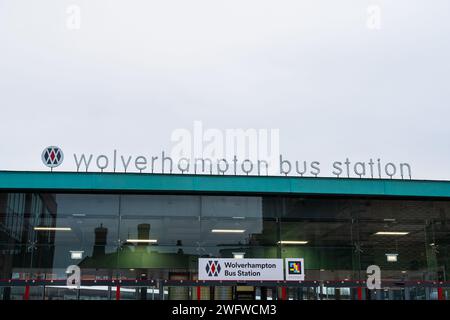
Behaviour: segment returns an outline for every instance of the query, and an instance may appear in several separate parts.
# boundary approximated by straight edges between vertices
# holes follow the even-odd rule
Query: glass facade
[[[354,299],[361,298],[367,299],[437,299],[439,295],[447,296],[446,283],[449,271],[450,217],[450,201],[423,199],[307,197],[219,195],[144,194],[18,193],[5,193],[0,193],[0,299],[23,299],[24,295],[30,299],[116,299],[120,289],[120,299]],[[242,258],[271,258],[304,257],[306,280],[303,284],[243,283],[192,284],[197,280],[198,257]],[[91,281],[89,285],[76,290],[60,285],[52,285],[51,281],[66,279],[66,268],[70,265],[77,265],[81,268],[83,281]],[[361,290],[359,282],[367,278],[366,270],[369,265],[378,265],[382,271],[383,289],[376,291]],[[14,286],[15,280],[44,280],[46,284],[27,287],[22,282]],[[107,281],[126,281],[120,288]]]

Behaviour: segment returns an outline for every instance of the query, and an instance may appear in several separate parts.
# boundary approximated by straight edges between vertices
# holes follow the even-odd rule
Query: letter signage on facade
[[[74,153],[72,165],[75,165],[77,172],[130,172],[172,174],[177,173],[186,174],[251,175],[269,175],[268,169],[262,171],[261,164],[267,164],[266,160],[259,160],[255,163],[248,159],[240,159],[235,155],[230,159],[223,158],[219,159],[199,158],[191,159],[184,157],[177,159],[171,157],[162,151],[161,156],[155,156],[147,157],[143,155],[136,156],[120,154],[115,148],[111,153],[97,155],[81,153],[81,154]],[[379,158],[374,160],[353,162],[348,157],[344,160],[336,161],[329,167],[333,176],[349,178],[353,177],[377,179],[388,178],[412,179],[412,171],[409,163],[385,163]],[[287,159],[280,153],[278,167],[279,171],[272,169],[270,175],[293,176],[311,176],[318,177],[321,173],[321,161],[293,161]],[[48,167],[53,168],[62,164],[64,157],[61,147],[52,146],[44,149],[41,156],[42,162]]]

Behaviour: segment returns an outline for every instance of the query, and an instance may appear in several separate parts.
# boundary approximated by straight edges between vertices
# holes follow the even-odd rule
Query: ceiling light
[[[155,243],[158,241],[155,239],[127,239],[126,242],[133,243]]]
[[[245,252],[232,252],[234,258],[237,259],[243,259],[245,254]]]
[[[388,262],[397,262],[398,260],[398,254],[390,253],[386,253],[386,257]]]
[[[387,235],[398,236],[396,235],[400,236],[409,234],[409,232],[405,232],[389,231],[378,231],[380,232],[376,232],[375,235]]]
[[[243,229],[212,229],[211,232],[214,233],[243,233],[246,231]]]
[[[34,230],[37,231],[71,231],[71,228],[69,227],[34,227]]]
[[[288,240],[284,240],[282,241],[278,241],[278,244],[284,244],[288,245],[290,244],[294,245],[296,244],[301,245],[306,244],[309,242],[307,241],[303,241],[297,240],[299,241],[291,240],[292,241]]]
[[[77,260],[75,259],[82,259],[82,254],[83,256],[84,251],[70,251],[71,255],[71,259]]]

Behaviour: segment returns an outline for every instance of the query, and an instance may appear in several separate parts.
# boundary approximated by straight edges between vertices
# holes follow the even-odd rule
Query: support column
[[[120,285],[116,286],[116,300],[120,300],[120,286],[118,286]]]
[[[362,287],[358,287],[357,290],[357,299],[359,300],[363,300],[363,298]]]
[[[437,290],[438,294],[438,300],[445,300],[444,291],[443,293],[443,289],[444,288],[440,287],[437,289],[438,291]]]
[[[24,297],[23,295],[23,300],[29,300],[30,286],[28,285],[26,285],[25,290]]]
[[[281,290],[282,300],[287,300],[287,289],[286,287],[282,287]]]

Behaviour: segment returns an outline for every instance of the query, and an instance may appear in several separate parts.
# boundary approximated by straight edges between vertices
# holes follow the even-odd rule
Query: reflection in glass
[[[448,272],[450,232],[449,227],[450,202],[436,200],[374,199],[262,196],[210,195],[57,194],[56,193],[0,193],[0,275],[2,279],[66,279],[65,269],[73,263],[81,267],[83,279],[122,279],[197,280],[197,261],[199,257],[246,258],[278,258],[301,257],[305,259],[306,279],[322,281],[346,281],[364,279],[367,266],[375,264],[383,270],[383,279],[395,281],[446,281]],[[290,297],[331,297],[345,299],[355,297],[354,291],[329,287],[324,292],[290,289],[285,293]],[[52,299],[74,297],[73,293],[54,286],[40,292],[37,288],[30,292],[30,299],[42,296]],[[433,291],[405,290],[388,293],[389,298],[408,297],[412,299],[431,298],[438,294]],[[194,300],[198,292],[191,289],[169,288],[166,293],[168,298],[187,297]],[[78,299],[93,297],[111,298],[111,289],[108,294],[102,291],[80,291],[74,296]],[[23,297],[23,292],[17,288],[2,287],[1,296],[12,299]],[[123,295],[149,297],[150,288],[136,288]],[[211,297],[235,297],[227,289],[218,287]],[[258,288],[258,297],[268,297],[267,288]],[[207,295],[200,289],[202,297]]]

